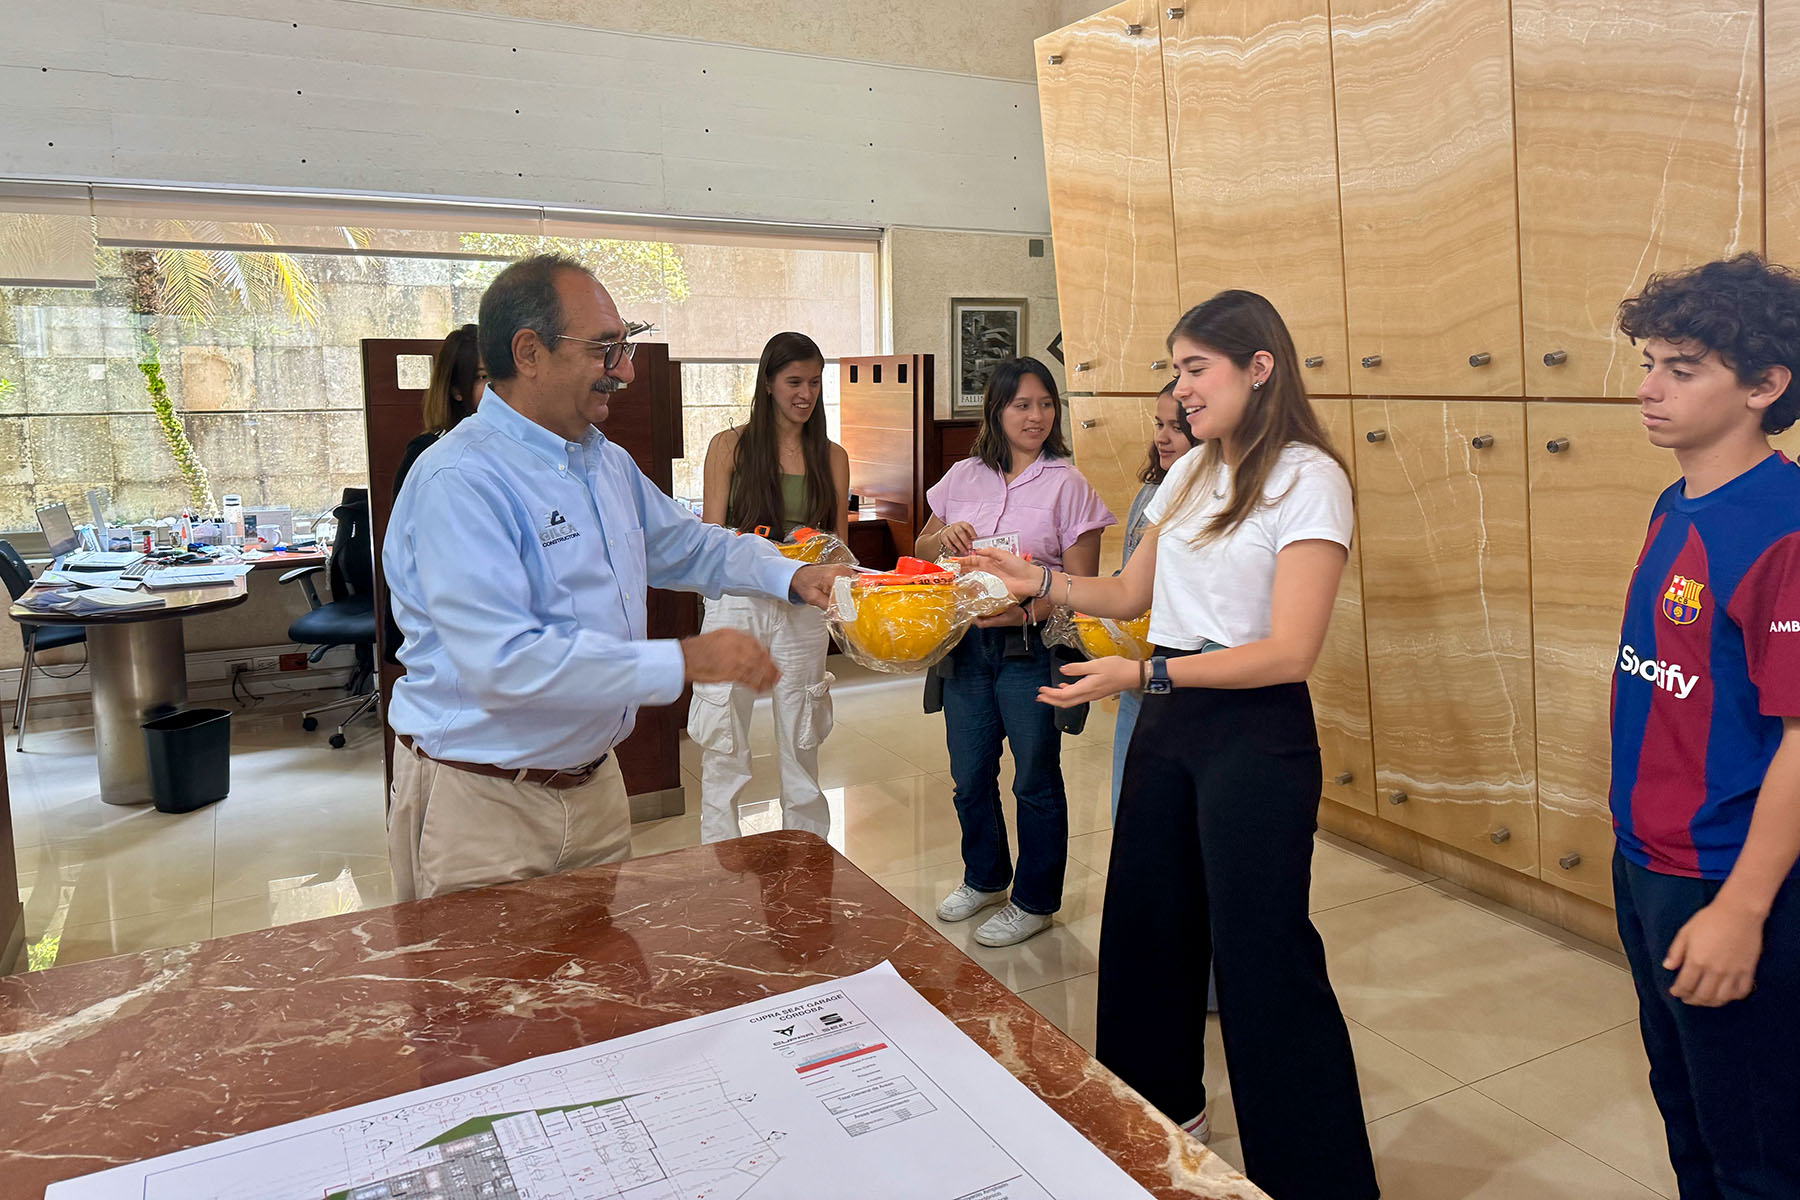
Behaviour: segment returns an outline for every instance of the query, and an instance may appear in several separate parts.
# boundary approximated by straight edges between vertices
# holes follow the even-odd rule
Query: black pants
[[[1246,1174],[1276,1200],[1372,1200],[1378,1193],[1348,1031],[1327,976],[1323,945],[1308,916],[1311,860],[1321,786],[1321,764],[1310,700],[1304,683],[1249,690],[1179,689],[1167,697],[1147,696],[1128,749],[1108,876],[1099,957],[1098,1058],[1173,1120],[1186,1121],[1201,1111],[1208,968],[1214,970],[1221,1025]]]
[[[1677,973],[1663,968],[1662,961],[1678,930],[1719,892],[1720,882],[1658,874],[1629,862],[1615,851],[1614,880],[1617,922],[1640,1000],[1640,1025],[1650,1065],[1650,1083],[1662,1117],[1682,1200],[1789,1200],[1800,1195],[1800,884],[1791,879],[1779,892],[1766,924],[1754,991],[1744,999],[1716,1008],[1692,1006],[1668,994]]]

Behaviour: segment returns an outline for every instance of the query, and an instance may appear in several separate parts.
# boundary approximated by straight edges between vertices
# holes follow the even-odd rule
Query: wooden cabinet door
[[[1639,383],[1641,354],[1615,329],[1618,303],[1641,288],[1650,275],[1761,248],[1763,211],[1760,55],[1761,23],[1757,0],[1514,0],[1513,25],[1526,393],[1539,396],[1630,397]],[[1779,52],[1783,70],[1793,57],[1791,40]]]
[[[1637,406],[1556,403],[1527,405],[1533,593],[1532,604],[1537,724],[1540,877],[1595,902],[1611,905],[1612,828],[1608,806],[1611,690],[1625,596],[1656,497],[1678,472],[1670,454],[1649,445]]]
[[[1227,288],[1249,289],[1267,297],[1287,322],[1302,364],[1304,385],[1311,393],[1346,394],[1348,383],[1329,16],[1326,0],[1224,0],[1216,4],[1164,9],[1162,33],[1180,306],[1184,310]]]
[[[1073,419],[1072,446],[1075,467],[1096,490],[1119,523],[1103,531],[1100,572],[1108,575],[1121,566],[1124,528],[1130,505],[1142,486],[1140,474],[1147,462],[1156,402],[1155,396],[1076,396],[1068,398]]]
[[[1350,390],[1355,394],[1463,396],[1523,395],[1508,0],[1331,0],[1331,17],[1349,343]]]
[[[1324,775],[1323,796],[1364,812],[1376,813],[1375,775],[1371,734],[1367,655],[1364,632],[1360,532],[1353,541],[1333,610],[1327,638],[1308,681],[1318,729]],[[1354,460],[1350,445],[1353,425],[1350,400],[1314,400],[1315,408],[1355,480]]]
[[[1036,40],[1039,88],[1059,301],[1069,390],[1077,392],[1155,392],[1169,378],[1165,341],[1178,313],[1163,74],[1157,6],[1144,0],[1130,0]]]
[[[1764,50],[1763,60],[1766,223],[1766,250],[1769,260],[1787,265],[1800,264],[1800,58],[1793,49],[1800,41],[1800,0],[1763,0]]]
[[[1366,633],[1379,814],[1425,836],[1523,872],[1536,874],[1538,852],[1524,403],[1520,402],[1356,401],[1353,406]]]

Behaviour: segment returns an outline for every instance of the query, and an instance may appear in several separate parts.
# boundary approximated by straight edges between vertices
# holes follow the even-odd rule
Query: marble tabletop
[[[389,1096],[861,971],[886,959],[921,994],[1156,1196],[1267,1200],[1234,1169],[1171,1125],[1070,1039],[814,835],[776,832],[575,872],[161,950],[0,979],[0,1190],[8,1197],[37,1197],[53,1181]]]

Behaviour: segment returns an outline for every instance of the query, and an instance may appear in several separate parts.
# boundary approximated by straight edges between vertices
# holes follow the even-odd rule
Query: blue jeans
[[[1117,716],[1113,744],[1111,814],[1115,825],[1117,820],[1126,756],[1131,738],[1142,704],[1142,697],[1138,692],[1129,690],[1119,694]]]
[[[1060,735],[1054,724],[1054,709],[1037,701],[1037,691],[1051,682],[1052,656],[1033,633],[1021,655],[1017,629],[970,629],[949,657],[950,673],[943,680],[943,704],[966,884],[980,891],[999,891],[1012,885],[1012,901],[1027,912],[1046,916],[1060,909],[1067,858],[1068,822],[1066,794],[1060,768]],[[998,784],[1002,739],[1010,746],[1015,765],[1014,794],[1017,800],[1019,855],[1016,872],[1010,855]],[[1009,639],[1016,649],[1007,655]]]

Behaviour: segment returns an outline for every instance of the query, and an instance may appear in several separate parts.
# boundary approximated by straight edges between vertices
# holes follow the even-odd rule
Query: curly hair
[[[1678,272],[1653,275],[1640,293],[1620,305],[1618,327],[1635,342],[1651,339],[1695,343],[1715,353],[1745,387],[1756,383],[1771,366],[1783,366],[1800,378],[1800,277],[1788,268],[1767,263],[1759,254],[1749,252]],[[1762,413],[1761,424],[1765,434],[1780,434],[1800,420],[1800,390],[1791,381],[1785,392]]]

